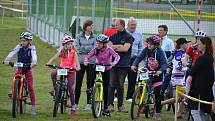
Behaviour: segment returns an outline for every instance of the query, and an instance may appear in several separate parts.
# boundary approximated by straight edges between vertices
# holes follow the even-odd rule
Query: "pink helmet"
[[[158,35],[154,35],[146,39],[147,41],[147,43],[160,44],[161,43],[161,39]]]
[[[67,44],[65,43],[72,41],[70,42],[74,42],[74,40],[71,36],[65,35],[67,36],[62,37],[61,42],[62,45]]]

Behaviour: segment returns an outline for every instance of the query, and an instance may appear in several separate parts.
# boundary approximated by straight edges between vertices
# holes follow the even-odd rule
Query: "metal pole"
[[[178,104],[178,94],[176,90],[175,92],[176,96],[175,103],[175,110],[174,121],[177,121],[177,116]],[[176,87],[176,89],[177,89],[177,88]]]
[[[105,8],[103,21],[102,32],[103,34],[106,23],[106,19],[107,9],[107,2],[109,1],[105,0]]]
[[[23,2],[22,4],[22,13],[21,11],[22,17],[22,21],[24,18],[23,19],[24,14],[23,7]]]
[[[80,0],[77,0],[77,9],[76,14],[77,18],[75,19],[77,19],[76,24],[76,36],[78,34],[79,28],[79,21],[80,23],[79,19],[81,18],[79,18],[80,4]]]
[[[46,33],[47,35],[46,30],[46,25],[47,21],[46,23],[47,18],[46,20],[47,14],[47,0],[45,0],[45,14],[44,12],[45,16],[44,19],[45,17],[44,21],[44,25],[45,23],[44,28],[44,39],[47,40],[47,39],[46,36],[47,38]]]
[[[92,18],[94,24],[95,22],[95,0],[92,0]]]
[[[39,8],[39,0],[37,0],[36,5],[36,32],[38,35],[38,20]]]
[[[55,44],[55,36],[56,22],[56,4],[57,0],[54,0],[54,17],[53,30],[53,44]],[[57,46],[57,45],[56,44],[56,46]]]
[[[110,23],[112,23],[113,13],[112,12],[113,4],[113,0],[109,1],[111,2],[110,5]]]
[[[168,1],[170,5],[178,15],[184,22],[189,28],[193,33],[194,35],[195,33],[195,32],[193,28],[189,25],[185,19],[178,11],[171,2],[170,0],[168,0]]]
[[[32,17],[31,19],[32,15],[32,10],[31,12],[32,8],[31,9],[32,5],[31,2],[32,4],[31,0],[28,0],[28,11],[29,15],[28,13],[29,17],[29,28],[32,32],[31,23],[32,25]]]
[[[64,25],[63,30],[68,30],[66,29],[67,23],[67,0],[64,0]]]
[[[2,8],[2,13],[3,11],[2,16],[2,24],[4,24],[4,14],[5,10],[6,9]]]

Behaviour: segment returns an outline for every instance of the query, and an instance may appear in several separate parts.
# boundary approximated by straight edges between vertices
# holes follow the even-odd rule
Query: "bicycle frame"
[[[95,85],[99,85],[99,86],[101,90],[101,92],[103,92],[103,81],[101,72],[97,72],[96,75],[96,80]],[[103,101],[103,93],[102,93],[99,95],[100,97],[96,99],[99,99],[99,101]],[[98,97],[98,95],[95,96]]]

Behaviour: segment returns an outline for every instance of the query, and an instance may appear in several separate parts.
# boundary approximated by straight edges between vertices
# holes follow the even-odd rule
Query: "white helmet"
[[[206,33],[202,31],[198,31],[195,33],[195,37],[197,37],[201,38],[206,37]]]

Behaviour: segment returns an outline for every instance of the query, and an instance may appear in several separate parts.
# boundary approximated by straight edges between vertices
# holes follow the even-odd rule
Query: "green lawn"
[[[76,116],[70,117],[67,113],[63,114],[60,114],[55,118],[52,117],[53,104],[52,97],[47,93],[51,88],[50,73],[50,69],[44,66],[51,56],[55,53],[56,49],[47,44],[43,42],[38,38],[34,36],[34,41],[32,42],[36,45],[38,57],[38,66],[34,70],[34,84],[36,95],[36,103],[38,115],[34,117],[31,116],[30,111],[30,105],[27,109],[27,113],[22,115],[18,115],[16,119],[11,118],[11,100],[6,96],[11,87],[11,81],[13,74],[13,69],[8,66],[4,66],[0,63],[0,113],[1,121],[64,121],[68,120],[75,121],[80,121],[95,120],[91,113],[83,112],[80,110],[78,111]],[[0,62],[4,60],[8,53],[15,47],[19,40],[19,34],[25,30],[25,21],[20,19],[10,18],[6,18],[4,25],[0,24],[0,43],[1,41],[0,48]],[[131,120],[130,114],[126,114],[115,112],[109,117],[103,117],[97,120],[110,121],[118,121],[120,120],[127,121]],[[173,121],[173,116],[174,116],[172,112],[163,111],[162,116],[162,121]],[[85,94],[86,86],[84,83],[82,90],[82,94],[80,101],[80,109],[86,103],[86,96]],[[151,119],[140,118],[141,120],[150,121],[154,121]],[[131,103],[125,102],[126,107],[129,108]],[[183,120],[178,120],[181,121]]]

